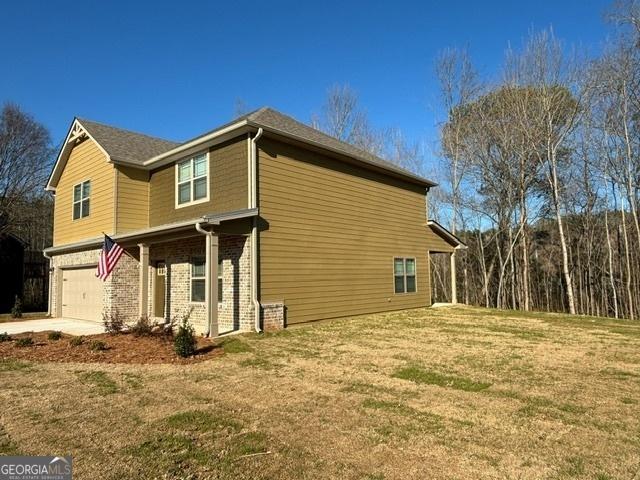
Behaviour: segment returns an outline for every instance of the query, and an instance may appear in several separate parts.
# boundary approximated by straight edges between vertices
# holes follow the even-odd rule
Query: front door
[[[154,309],[153,313],[155,317],[165,318],[165,293],[166,265],[164,261],[157,261],[155,265],[154,292]]]

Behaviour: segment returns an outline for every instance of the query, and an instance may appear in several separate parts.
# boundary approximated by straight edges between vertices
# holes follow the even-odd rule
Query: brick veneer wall
[[[104,283],[103,296],[103,313],[110,314],[116,311],[123,316],[126,321],[131,322],[136,321],[138,316],[138,292],[139,264],[137,260],[129,255],[135,255],[135,252],[128,252],[123,255],[111,274]],[[68,267],[97,265],[101,249],[94,249],[85,251],[53,256],[52,263],[54,270],[51,287],[52,291],[52,316],[61,315],[61,308],[59,304],[61,297],[60,285],[62,278],[62,270]],[[103,319],[97,318],[98,322]]]
[[[165,317],[180,320],[184,315],[189,314],[189,318],[198,333],[204,333],[208,328],[204,303],[194,303],[190,301],[191,257],[205,255],[205,236],[199,236],[187,239],[150,246],[150,261],[153,267],[157,261],[164,261],[166,265],[166,274]],[[253,310],[250,294],[250,238],[239,235],[221,235],[219,239],[219,255],[222,259],[223,293],[222,301],[218,306],[219,333],[235,330],[250,331],[253,325]],[[149,312],[153,313],[153,279],[155,271],[150,271],[149,300]]]
[[[166,274],[165,317],[180,321],[184,315],[189,314],[189,318],[198,333],[205,333],[208,327],[204,303],[194,303],[190,301],[191,256],[205,256],[205,240],[203,236],[196,237],[150,246],[149,298],[148,305],[150,318],[153,314],[154,288],[154,266],[156,261],[163,260],[166,264]],[[249,331],[253,329],[253,307],[250,294],[250,237],[238,235],[224,235],[219,237],[219,254],[222,259],[223,293],[222,301],[218,305],[219,333],[235,330]],[[117,312],[128,322],[135,322],[138,318],[139,304],[139,262],[137,258],[137,248],[129,249],[131,255],[124,254],[104,284],[103,297],[104,313],[111,314]],[[54,270],[52,285],[52,315],[58,315],[58,303],[61,295],[57,288],[61,278],[61,268],[72,266],[98,264],[100,248],[85,251],[53,256],[52,263]]]

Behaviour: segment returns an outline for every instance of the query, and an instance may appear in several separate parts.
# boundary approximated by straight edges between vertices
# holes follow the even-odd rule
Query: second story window
[[[73,220],[81,219],[90,215],[90,205],[91,183],[89,180],[73,186]]]
[[[208,200],[208,155],[203,153],[186,160],[177,163],[176,184],[176,206],[184,206],[189,204]]]

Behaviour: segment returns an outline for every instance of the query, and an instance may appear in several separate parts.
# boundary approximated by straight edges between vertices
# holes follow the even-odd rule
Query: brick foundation
[[[265,303],[261,305],[262,309],[261,315],[262,319],[262,326],[265,331],[281,330],[285,328],[286,324],[285,314],[286,310],[284,303]]]

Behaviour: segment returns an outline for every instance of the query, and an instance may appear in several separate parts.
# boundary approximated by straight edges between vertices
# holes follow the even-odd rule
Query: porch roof
[[[451,248],[439,250],[429,250],[433,253],[445,253],[452,250],[465,249],[469,248],[462,240],[436,221],[432,220],[427,221],[427,225],[431,230],[434,234],[444,241]]]
[[[258,216],[259,212],[258,208],[252,208],[222,213],[214,213],[184,221],[161,225],[144,229],[137,230],[122,234],[118,234],[110,235],[114,241],[124,244],[140,242],[150,238],[183,232],[193,229],[194,235],[200,235],[195,229],[195,224],[200,223],[205,225],[216,226],[226,222],[250,218]],[[104,238],[101,236],[79,242],[64,245],[48,247],[44,251],[45,255],[53,255],[73,251],[81,250],[102,245]]]

